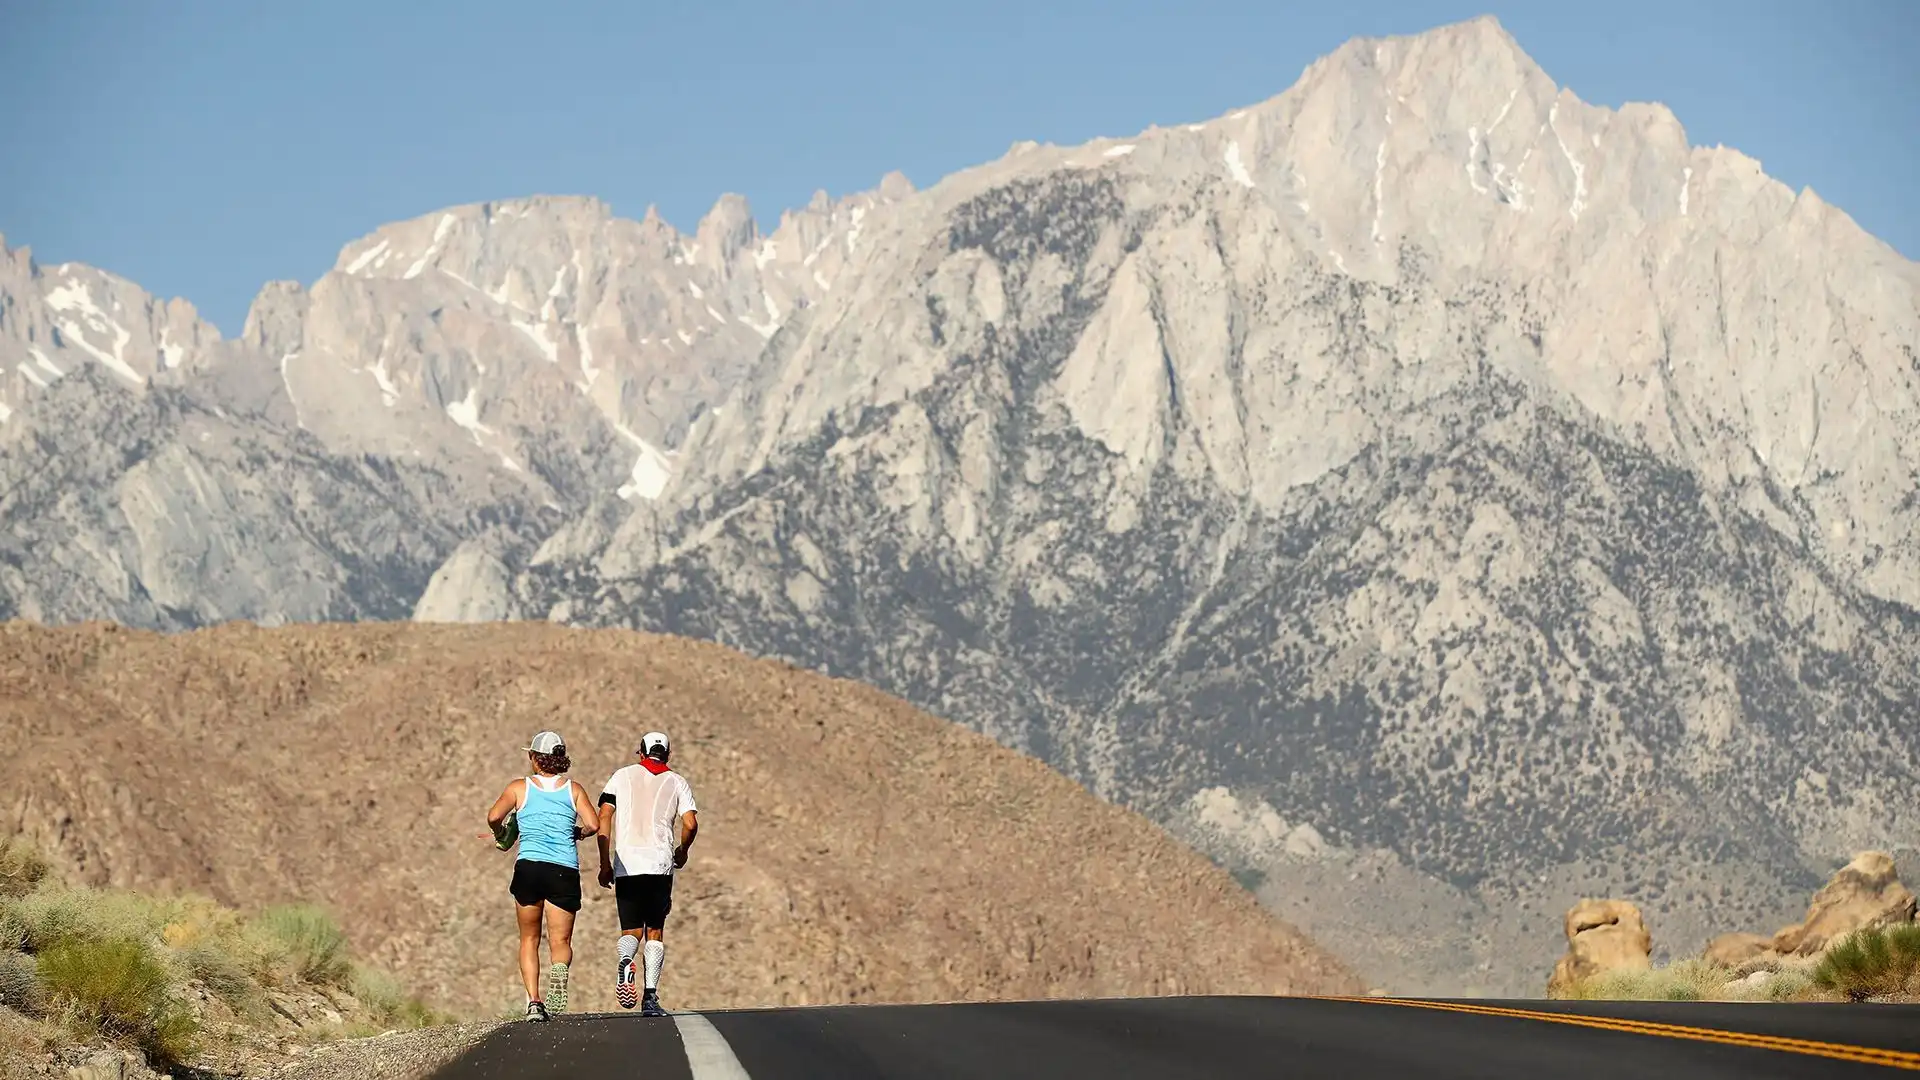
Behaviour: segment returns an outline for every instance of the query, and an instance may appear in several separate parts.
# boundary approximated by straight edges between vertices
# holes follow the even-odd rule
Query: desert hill
[[[622,630],[579,630],[536,624],[220,626],[172,636],[99,624],[53,629],[19,622],[0,625],[0,747],[19,779],[0,796],[0,828],[38,843],[74,878],[94,884],[202,892],[243,907],[303,898],[333,907],[360,951],[444,1007],[472,1015],[518,1007],[506,857],[475,837],[488,802],[526,763],[518,749],[535,730],[553,726],[568,738],[578,779],[595,791],[649,727],[667,729],[701,807],[701,837],[677,887],[663,996],[671,1007],[1221,992],[1353,992],[1357,977],[1291,927],[1267,914],[1229,875],[1139,816],[1103,803],[1038,762],[866,687],[743,656],[716,645]],[[608,1008],[614,903],[592,887],[577,934],[576,1008]]]

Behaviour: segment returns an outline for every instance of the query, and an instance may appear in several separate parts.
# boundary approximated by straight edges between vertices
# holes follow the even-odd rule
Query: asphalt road
[[[646,1078],[650,1080],[796,1080],[800,1078],[941,1078],[1096,1077],[1133,1080],[1255,1076],[1370,1078],[1717,1078],[1890,1076],[1920,1069],[1920,1006],[1669,1003],[1579,1003],[1526,1001],[1215,997],[903,1006],[846,1006],[679,1014],[667,1019],[643,1019],[635,1013],[562,1016],[547,1024],[513,1023],[487,1036],[435,1075],[434,1080],[544,1080],[562,1077]]]

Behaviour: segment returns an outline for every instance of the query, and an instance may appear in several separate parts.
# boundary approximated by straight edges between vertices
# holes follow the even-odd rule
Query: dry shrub
[[[39,1015],[44,1009],[44,996],[38,976],[37,964],[32,956],[18,952],[0,952],[0,1006],[28,1015]]]
[[[408,993],[397,978],[382,970],[354,965],[349,988],[350,993],[376,1016],[380,1022],[390,1028],[411,1029],[451,1022],[430,1008],[419,998]]]
[[[50,871],[49,863],[35,848],[17,837],[0,838],[0,896],[9,898],[23,896],[32,891],[47,877]]]
[[[40,1067],[46,1052],[61,1041],[59,1032],[43,1023],[6,1008],[0,1008],[0,1080],[46,1080],[47,1075]]]
[[[1883,996],[1920,993],[1920,922],[1855,932],[1829,948],[1812,973],[1812,983],[1857,1001]]]
[[[252,927],[283,956],[300,980],[318,985],[345,986],[352,973],[346,936],[332,916],[322,909],[308,905],[285,905],[264,910],[253,920]]]
[[[1751,997],[1758,1000],[1781,1002],[1805,999],[1810,996],[1813,984],[1808,972],[1798,969],[1776,970],[1755,989],[1749,992]]]
[[[144,942],[122,938],[110,940],[66,939],[38,955],[38,975],[51,1011],[83,1030],[96,1030],[111,1039],[127,1040],[139,1046],[156,1065],[182,1064],[193,1056],[199,1025],[175,994],[167,968],[153,948]]]

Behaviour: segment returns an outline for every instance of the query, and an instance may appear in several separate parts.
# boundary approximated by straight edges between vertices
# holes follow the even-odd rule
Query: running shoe
[[[616,997],[622,1008],[633,1009],[637,1002],[636,977],[637,957],[622,957],[618,964],[616,982]]]
[[[553,963],[548,970],[546,980],[546,1001],[550,1003],[550,1012],[561,1013],[567,1012],[569,968],[567,964]]]
[[[547,1022],[550,1018],[548,1012],[543,1002],[539,1000],[534,1000],[529,1002],[527,1006],[525,1020],[533,1022]]]
[[[660,1004],[655,990],[646,990],[641,1002],[642,1015],[649,1017],[666,1017],[670,1015]]]

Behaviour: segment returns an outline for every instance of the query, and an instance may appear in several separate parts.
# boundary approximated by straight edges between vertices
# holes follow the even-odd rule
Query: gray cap
[[[532,753],[551,754],[564,749],[564,740],[558,732],[549,730],[540,732],[533,737],[530,744],[522,749]]]

